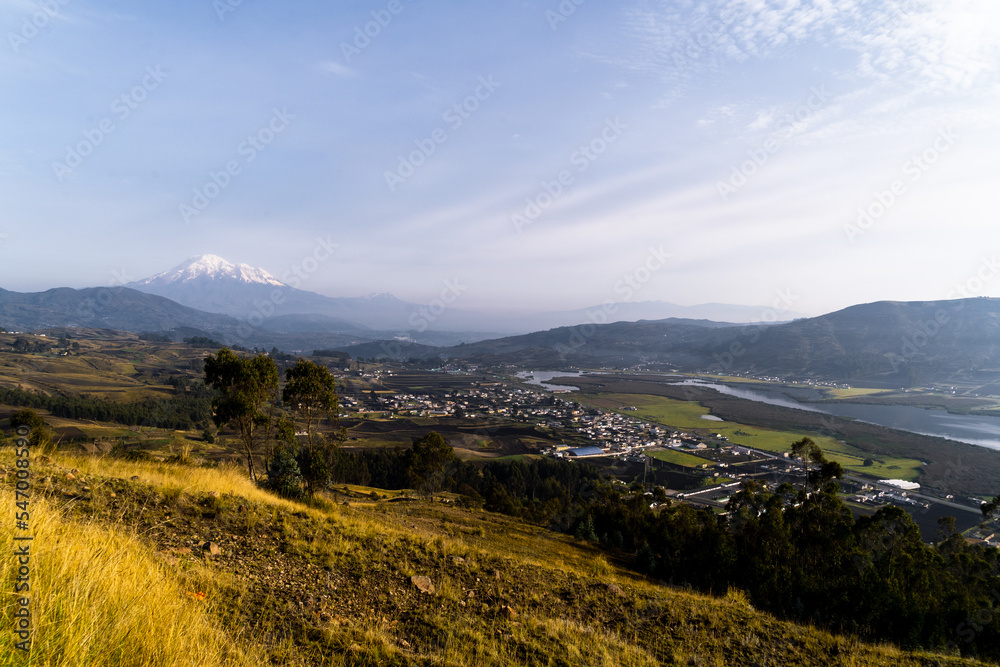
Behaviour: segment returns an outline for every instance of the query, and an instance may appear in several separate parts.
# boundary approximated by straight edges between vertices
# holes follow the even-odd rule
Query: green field
[[[706,464],[714,465],[714,462],[693,455],[678,451],[668,449],[653,452],[649,452],[650,456],[661,461],[686,467],[699,467]]]
[[[916,481],[921,472],[922,462],[911,458],[880,457],[870,466],[863,465],[865,459],[872,456],[851,445],[830,437],[792,431],[781,431],[728,422],[711,421],[700,418],[709,413],[708,409],[695,402],[683,401],[657,396],[633,394],[596,394],[580,398],[582,402],[681,430],[694,431],[702,435],[710,433],[720,433],[732,443],[777,453],[790,451],[792,443],[804,437],[810,437],[820,446],[829,459],[838,461],[848,471],[884,477]],[[619,409],[624,405],[635,406],[637,411],[623,411]]]
[[[865,388],[835,388],[826,390],[829,398],[840,399],[847,399],[878,394],[885,394],[890,393],[883,389]]]

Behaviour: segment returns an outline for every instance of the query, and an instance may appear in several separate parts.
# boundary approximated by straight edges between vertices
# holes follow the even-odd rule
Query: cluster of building
[[[643,460],[645,449],[663,447],[697,451],[706,450],[711,446],[724,447],[726,452],[738,455],[749,455],[751,450],[728,444],[726,436],[715,434],[707,442],[694,434],[682,431],[672,431],[620,412],[635,411],[634,406],[621,406],[618,411],[605,410],[582,405],[552,393],[532,390],[499,382],[489,382],[470,389],[434,394],[403,393],[389,394],[370,392],[341,396],[341,407],[356,414],[409,417],[453,417],[475,419],[500,419],[533,424],[550,429],[566,429],[580,434],[593,444],[584,447],[556,446],[544,452],[549,455],[568,458],[614,455]]]
[[[907,492],[900,490],[883,490],[873,489],[866,487],[862,492],[855,494],[852,498],[855,502],[880,506],[890,503],[898,505],[907,506],[918,508],[928,508],[930,504],[908,496]]]

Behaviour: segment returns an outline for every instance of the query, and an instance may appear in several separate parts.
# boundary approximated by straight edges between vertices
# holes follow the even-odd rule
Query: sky
[[[150,276],[205,252],[264,268],[279,278],[296,275],[298,287],[334,297],[386,292],[419,304],[443,298],[466,309],[563,310],[616,301],[743,304],[816,315],[868,301],[1000,296],[997,157],[1000,152],[1000,4],[990,0],[746,0],[691,2],[564,0],[473,2],[417,0],[354,1],[182,0],[164,4],[86,0],[0,0],[0,287],[17,291],[116,285]]]

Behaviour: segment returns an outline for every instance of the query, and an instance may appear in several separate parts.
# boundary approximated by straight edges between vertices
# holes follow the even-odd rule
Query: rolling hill
[[[958,378],[992,381],[1000,375],[1000,299],[979,298],[928,302],[879,302],[854,306],[830,314],[779,324],[725,325],[706,321],[684,320],[646,321],[574,326],[446,348],[430,353],[434,356],[483,363],[505,363],[557,368],[588,366],[624,366],[647,363],[664,365],[687,371],[776,375],[785,377],[882,383],[888,386],[909,386]]]

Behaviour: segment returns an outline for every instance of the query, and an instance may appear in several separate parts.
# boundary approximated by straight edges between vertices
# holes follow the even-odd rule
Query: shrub
[[[267,469],[267,487],[281,495],[288,498],[298,498],[302,496],[302,475],[294,454],[289,447],[282,446],[275,450],[274,456]]]

